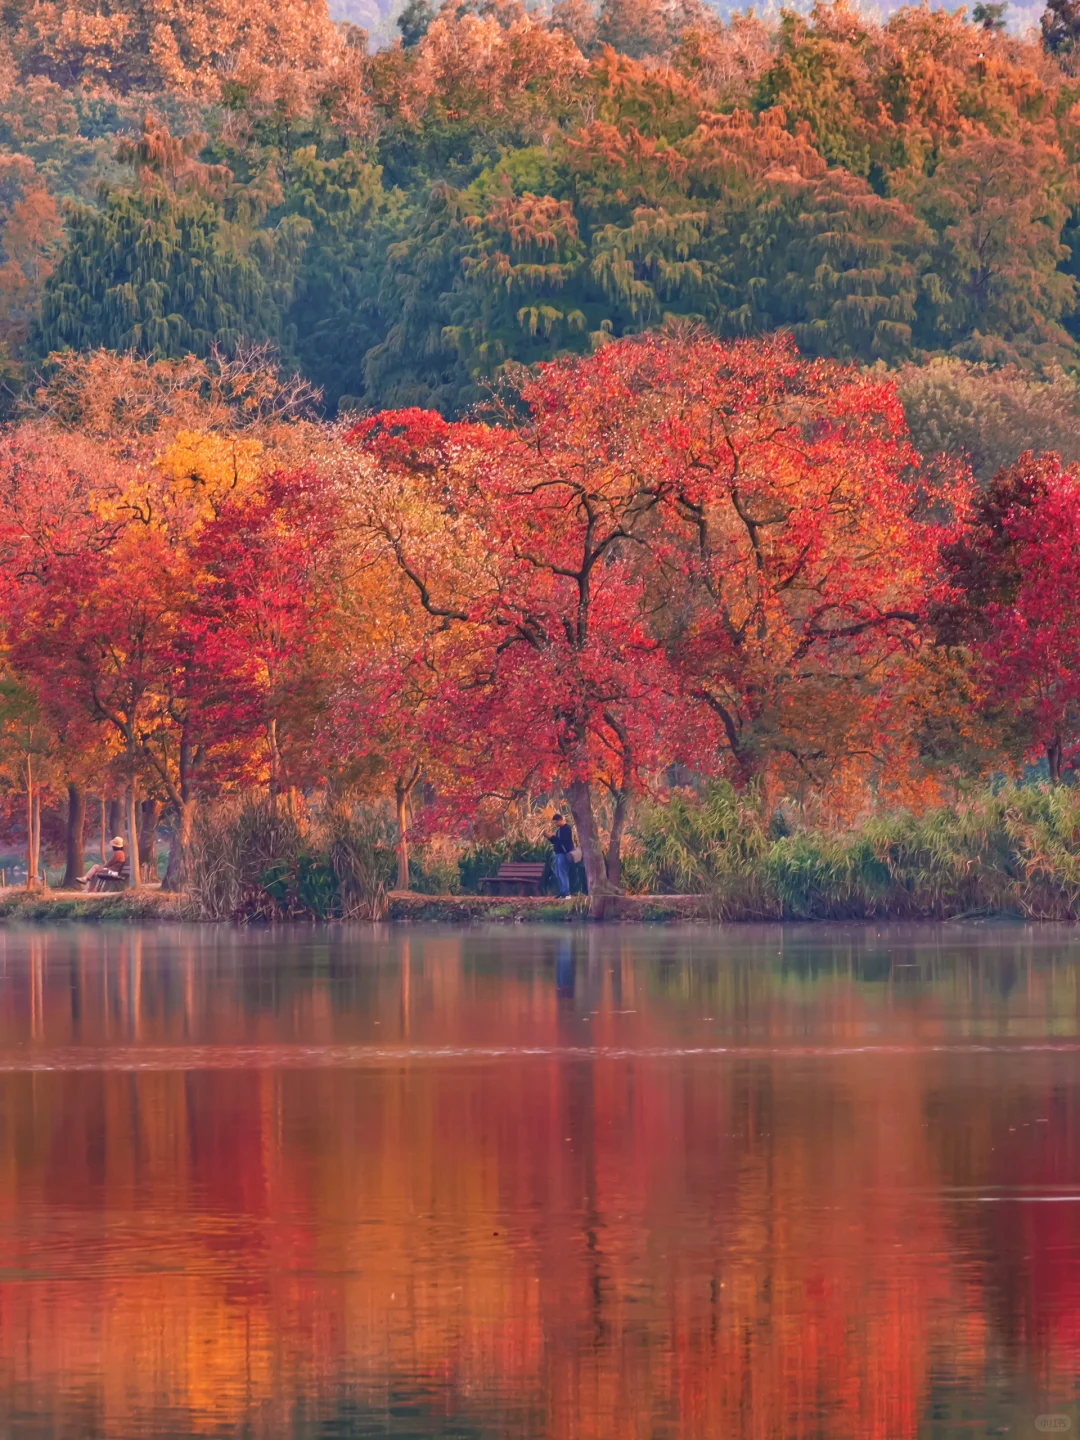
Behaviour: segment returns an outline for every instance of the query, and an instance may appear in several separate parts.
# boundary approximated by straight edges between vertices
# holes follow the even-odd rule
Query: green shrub
[[[634,818],[623,872],[629,889],[656,896],[641,918],[671,919],[677,911],[660,898],[669,893],[704,895],[708,912],[718,919],[940,918],[1009,912],[1035,919],[1080,919],[1080,787],[1012,786],[984,789],[960,804],[938,807],[918,816],[905,812],[876,816],[845,833],[764,823],[755,795],[715,781],[698,796],[684,790],[640,806]],[[205,808],[197,818],[192,848],[190,897],[195,913],[207,919],[382,917],[396,866],[393,827],[381,812],[340,804],[309,814],[253,794]],[[506,860],[548,859],[548,846],[511,837],[498,844],[471,847],[459,857],[449,845],[421,854],[415,886],[433,895],[450,893],[455,883],[467,894]],[[537,920],[565,919],[575,908],[554,903],[528,911]],[[486,919],[511,919],[523,912],[507,904],[485,910]]]
[[[302,850],[293,857],[276,861],[260,877],[260,885],[280,913],[287,916],[308,915],[317,919],[327,919],[341,912],[341,899],[338,878],[331,864],[317,855]]]
[[[394,881],[397,861],[394,828],[386,816],[377,811],[342,803],[333,807],[322,817],[318,833],[337,881],[340,912],[347,917],[378,919],[386,913],[386,896]]]

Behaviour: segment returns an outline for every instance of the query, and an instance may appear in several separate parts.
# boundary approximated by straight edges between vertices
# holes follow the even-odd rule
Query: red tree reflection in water
[[[547,940],[516,944],[507,959],[454,939],[382,943],[357,967],[345,951],[315,947],[290,967],[259,941],[190,943],[152,937],[7,940],[0,1022],[0,1344],[0,1415],[20,1403],[49,1416],[56,1435],[131,1433],[168,1415],[194,1430],[249,1423],[254,1434],[280,1433],[300,1403],[312,1428],[344,1398],[379,1411],[393,1393],[499,1433],[561,1437],[917,1435],[935,1380],[976,1392],[994,1355],[1063,1388],[1077,1369],[1078,1207],[957,1204],[957,1197],[1023,1175],[1043,1190],[1076,1181],[1076,1054],[969,1056],[924,1048],[956,1027],[956,969],[908,994],[840,974],[801,982],[761,964],[668,966],[612,937],[577,946],[555,985],[556,954]],[[967,992],[968,1021],[993,1011],[1001,1025],[1061,1008],[1062,995],[1036,968],[1013,1000]],[[703,1035],[757,1046],[753,1054],[699,1055]],[[529,1046],[536,1054],[476,1055],[476,1047]],[[901,1052],[853,1053],[872,1034]],[[91,1053],[109,1069],[71,1070]]]

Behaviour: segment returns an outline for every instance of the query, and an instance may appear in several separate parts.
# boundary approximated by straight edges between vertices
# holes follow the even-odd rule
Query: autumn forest
[[[52,863],[70,885],[109,835],[125,832],[141,852],[131,885],[158,880],[157,837],[170,840],[164,885],[198,893],[203,914],[377,912],[386,889],[466,890],[500,859],[541,856],[552,806],[570,811],[593,913],[621,891],[704,890],[750,914],[813,913],[785,899],[796,875],[841,914],[934,892],[913,914],[989,902],[935,880],[967,845],[1028,914],[1074,915],[1078,901],[1074,767],[1080,736],[1080,8],[1055,0],[1032,33],[1014,34],[1004,5],[901,9],[880,21],[842,5],[722,18],[696,0],[562,0],[545,10],[506,0],[410,0],[388,45],[307,0],[5,1],[0,10],[0,855],[22,856],[28,886]]]

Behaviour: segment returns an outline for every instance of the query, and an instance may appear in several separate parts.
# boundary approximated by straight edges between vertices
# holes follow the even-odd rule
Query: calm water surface
[[[0,931],[0,1436],[609,1437],[613,1439],[1038,1435],[1038,1416],[1080,1418],[1080,932],[1060,928],[854,927],[663,930],[407,932],[365,929],[232,932],[222,929]]]

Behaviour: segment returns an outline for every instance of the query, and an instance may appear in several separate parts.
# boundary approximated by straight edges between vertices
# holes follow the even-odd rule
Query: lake
[[[1080,931],[1054,927],[858,926],[592,929],[0,929],[0,1435],[19,1437],[610,1437],[616,1440],[1033,1435],[1080,1420]]]

